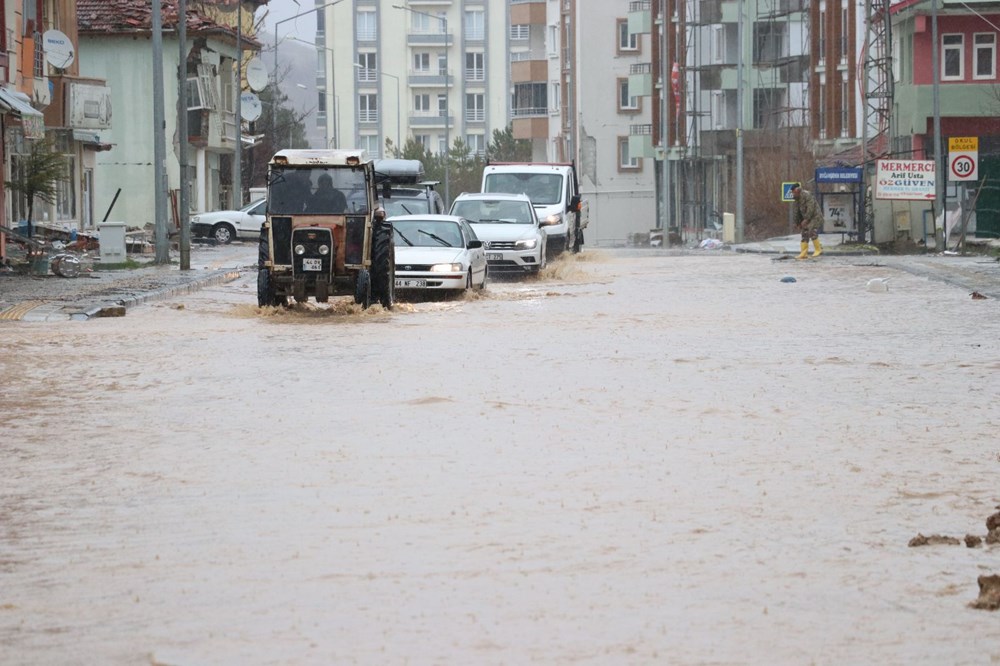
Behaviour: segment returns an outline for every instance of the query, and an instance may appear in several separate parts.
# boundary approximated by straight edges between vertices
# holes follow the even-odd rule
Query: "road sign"
[[[968,151],[978,152],[978,137],[949,137],[949,152]]]
[[[792,195],[792,186],[797,183],[793,182],[782,182],[782,202],[790,202],[794,200],[794,198]]]
[[[910,200],[930,200],[935,198],[935,164],[933,160],[876,160],[876,176],[875,199]]]
[[[949,152],[949,181],[974,181],[978,180],[978,151],[958,151],[956,152]]]

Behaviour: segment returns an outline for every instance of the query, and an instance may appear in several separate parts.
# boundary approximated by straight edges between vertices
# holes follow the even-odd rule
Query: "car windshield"
[[[386,211],[387,216],[403,215],[420,214],[428,212],[427,202],[426,198],[394,198],[384,200],[383,205]]]
[[[451,214],[465,218],[472,223],[532,224],[536,221],[533,209],[524,201],[504,200],[460,200],[455,202]]]
[[[300,168],[271,168],[268,193],[269,209],[270,214],[339,214],[368,212],[368,204],[363,169],[344,167],[322,167]]]
[[[523,194],[527,195],[533,205],[550,205],[559,203],[562,199],[563,183],[563,176],[559,174],[541,173],[491,173],[486,176],[484,192],[493,193],[502,193]]]
[[[255,211],[254,208],[262,204],[265,200],[257,199],[248,204],[242,208],[241,207],[241,212],[250,213],[263,213],[263,207],[260,211]]]
[[[400,221],[392,221],[398,245],[413,247],[463,247],[460,226],[455,222],[432,220],[404,220]]]

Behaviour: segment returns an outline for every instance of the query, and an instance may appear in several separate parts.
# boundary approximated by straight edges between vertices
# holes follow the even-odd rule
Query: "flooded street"
[[[125,318],[40,324],[0,321],[5,347],[0,425],[0,664],[649,664],[1000,664],[1000,615],[968,607],[978,596],[977,576],[1000,573],[1000,545],[907,547],[915,535],[986,536],[985,520],[1000,506],[1000,308],[995,300],[971,300],[966,291],[901,272],[834,259],[797,263],[729,253],[670,256],[593,250],[550,267],[543,279],[492,283],[484,296],[400,304],[392,313],[339,303],[258,310],[254,274],[192,294],[131,309]],[[867,280],[889,276],[888,292],[867,291]]]

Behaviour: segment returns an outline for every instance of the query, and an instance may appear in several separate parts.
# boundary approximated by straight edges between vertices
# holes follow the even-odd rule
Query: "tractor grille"
[[[365,230],[367,218],[363,215],[347,216],[346,222],[345,245],[345,264],[350,265],[362,265],[364,262],[364,250]]]
[[[295,254],[294,258],[293,271],[295,275],[302,275],[313,276],[330,274],[331,260],[333,256],[333,241],[331,231],[325,228],[299,228],[294,230],[292,237],[292,246],[303,245],[306,251],[301,255]],[[320,259],[321,271],[303,271],[303,259]],[[319,247],[325,244],[329,249],[328,254],[320,254]]]

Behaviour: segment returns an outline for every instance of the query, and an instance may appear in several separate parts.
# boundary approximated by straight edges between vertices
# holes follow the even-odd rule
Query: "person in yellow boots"
[[[813,242],[814,252],[810,257],[819,257],[822,253],[822,247],[818,235],[823,223],[823,218],[817,201],[809,191],[802,189],[800,183],[794,183],[791,190],[794,201],[794,219],[796,227],[801,231],[801,252],[795,259],[805,259],[809,257],[808,252],[809,240]]]

